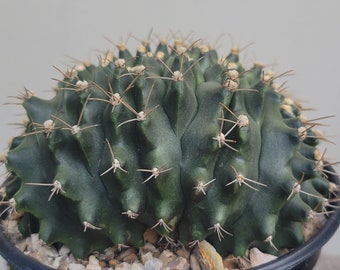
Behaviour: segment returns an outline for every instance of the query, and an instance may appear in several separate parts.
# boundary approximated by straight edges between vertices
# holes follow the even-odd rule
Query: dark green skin
[[[59,83],[55,97],[49,101],[29,96],[23,102],[29,121],[24,134],[15,138],[8,153],[7,168],[16,179],[7,187],[17,204],[17,210],[26,213],[20,225],[23,231],[38,231],[42,239],[48,243],[63,243],[69,246],[77,257],[84,257],[93,251],[103,249],[112,244],[121,244],[139,247],[143,242],[143,232],[152,227],[162,236],[167,236],[186,245],[207,239],[223,254],[244,255],[248,247],[256,245],[272,253],[277,253],[266,239],[270,236],[276,248],[295,247],[304,241],[301,226],[311,210],[321,211],[320,202],[329,196],[328,181],[315,168],[316,161],[314,155],[318,141],[312,138],[299,139],[298,128],[302,126],[298,106],[292,105],[291,112],[283,109],[284,95],[274,89],[271,82],[262,81],[262,66],[256,65],[248,71],[238,62],[239,56],[231,53],[226,60],[235,64],[228,67],[219,60],[215,50],[201,52],[195,45],[182,55],[168,49],[166,45],[160,44],[155,54],[160,51],[165,57],[161,60],[151,55],[150,49],[138,51],[134,59],[125,48],[119,52],[119,57],[126,60],[126,67],[115,66],[116,57],[107,65],[88,65],[75,76],[69,76]],[[229,72],[232,66],[239,72],[237,89],[228,89],[227,80],[234,80]],[[53,184],[56,179],[61,183],[62,189],[50,198],[52,186],[38,186],[31,183]],[[301,188],[313,196],[298,193],[288,199],[293,187],[301,178]],[[228,133],[239,115],[247,116],[247,126],[236,126]],[[55,127],[46,133],[41,126],[47,119],[54,120]],[[229,147],[219,143],[216,139],[221,132],[226,135]],[[77,81],[88,81],[85,91],[76,87]],[[244,183],[234,182],[238,174],[247,178]],[[79,124],[80,131],[73,135],[70,128]],[[183,79],[174,79],[175,71],[181,71]],[[95,227],[84,230],[84,220]],[[146,118],[137,118],[142,110]],[[114,159],[120,162],[112,168]],[[199,184],[204,186],[203,192],[198,189]],[[308,130],[309,136],[314,134],[312,130]],[[151,172],[156,167],[159,173]],[[33,218],[36,222],[28,222]]]

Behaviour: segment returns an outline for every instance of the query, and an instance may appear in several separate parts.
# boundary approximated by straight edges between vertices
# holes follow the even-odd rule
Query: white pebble
[[[64,265],[68,263],[66,261],[68,260],[67,256],[60,256],[56,258],[55,258],[51,266],[52,267],[59,270],[63,270],[64,269]]]
[[[145,270],[161,270],[163,265],[161,261],[155,258],[153,258],[151,259],[146,261],[144,266],[145,268]]]
[[[190,266],[186,259],[182,257],[178,257],[168,265],[169,268],[173,270],[189,270]]]
[[[68,267],[69,269],[70,270],[84,270],[86,269],[84,265],[80,264],[72,263],[71,264],[70,263]]]
[[[115,270],[131,270],[131,265],[129,263],[123,262],[124,263],[120,263],[120,264],[115,266]]]
[[[101,270],[102,269],[101,266],[98,265],[88,264],[85,269],[88,270]]]
[[[68,246],[63,245],[60,249],[59,251],[59,255],[61,256],[69,254],[71,252],[70,248],[66,247]]]
[[[43,245],[45,246],[41,246],[37,252],[33,253],[35,257],[40,261],[45,264],[50,265],[52,265],[55,259],[56,258],[58,257],[58,253],[57,252],[54,248],[47,246]]]
[[[261,252],[260,250],[256,248],[252,248],[251,250],[250,248],[249,256],[251,264],[251,267],[254,267],[271,261],[276,259],[277,257],[273,255]]]
[[[162,262],[163,266],[168,266],[170,262],[174,261],[175,260],[177,256],[172,252],[168,250],[164,250],[161,254],[159,258],[160,261]]]
[[[42,245],[42,241],[39,239],[39,235],[37,234],[32,234],[31,237],[26,239],[27,249],[30,252],[36,252],[40,249]]]
[[[200,264],[199,264],[198,260],[195,255],[192,254],[190,257],[190,265],[192,270],[201,270]]]
[[[147,252],[147,253],[141,255],[141,257],[143,264],[147,263],[145,262],[152,259],[153,258],[153,254],[151,252]]]
[[[95,256],[91,255],[89,258],[89,262],[87,266],[86,265],[86,270],[101,270],[101,266],[99,265],[99,261]]]
[[[135,262],[135,264],[134,262],[131,266],[131,269],[129,270],[145,270],[144,266],[140,263]]]

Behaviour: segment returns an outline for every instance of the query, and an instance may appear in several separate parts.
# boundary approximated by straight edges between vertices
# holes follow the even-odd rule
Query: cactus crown
[[[113,244],[141,246],[145,229],[153,228],[168,241],[179,241],[186,245],[192,245],[207,238],[222,253],[230,252],[242,256],[249,246],[259,246],[272,252],[283,247],[294,247],[304,241],[300,224],[317,212],[325,212],[326,206],[330,204],[330,186],[325,173],[327,164],[316,147],[321,136],[312,129],[315,124],[300,115],[301,106],[284,95],[284,86],[276,85],[274,73],[263,71],[263,65],[257,64],[247,70],[239,61],[239,50],[233,49],[227,57],[219,58],[215,49],[196,42],[187,46],[183,40],[176,40],[174,47],[169,45],[162,39],[154,52],[147,43],[139,46],[134,57],[123,44],[118,46],[118,55],[107,53],[96,66],[86,62],[64,72],[52,100],[42,100],[27,89],[22,99],[29,120],[23,134],[13,139],[8,154],[3,160],[12,176],[7,183],[7,198],[12,201],[12,208],[24,213],[19,226],[23,233],[38,231],[42,239],[48,243],[62,242],[68,245],[77,257],[84,257],[90,252]]]

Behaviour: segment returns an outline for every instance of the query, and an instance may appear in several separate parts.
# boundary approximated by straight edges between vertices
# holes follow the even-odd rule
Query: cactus
[[[321,137],[313,128],[315,124],[301,116],[301,105],[286,96],[284,86],[276,84],[274,73],[264,71],[264,66],[258,63],[248,69],[239,62],[239,50],[234,47],[226,58],[219,58],[214,48],[195,42],[188,46],[183,40],[177,40],[174,46],[170,46],[162,39],[153,53],[147,43],[139,46],[134,57],[122,43],[118,47],[118,56],[106,53],[97,66],[86,62],[62,73],[64,78],[58,81],[54,97],[49,100],[39,99],[28,89],[20,98],[28,116],[24,133],[12,140],[7,155],[2,158],[12,176],[6,183],[8,210],[23,212],[19,227],[24,235],[37,231],[46,243],[63,243],[71,248],[75,256],[83,257],[96,250],[101,250],[113,244],[140,247],[143,243],[143,233],[149,228],[156,230],[165,241],[182,243],[188,247],[206,239],[211,242],[221,254],[243,255],[250,246],[256,246],[275,254],[278,249],[295,247],[304,241],[301,224],[318,212],[327,213],[326,207],[333,203],[329,199],[333,186],[327,180],[327,163],[317,147]]]

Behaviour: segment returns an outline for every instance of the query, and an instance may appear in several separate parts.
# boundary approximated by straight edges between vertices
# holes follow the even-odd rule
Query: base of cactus
[[[308,270],[313,268],[318,260],[321,252],[321,249],[334,234],[339,226],[340,222],[340,209],[328,216],[326,222],[316,235],[302,245],[297,248],[292,250],[286,254],[272,261],[250,269],[255,270],[262,270],[285,269],[289,270],[293,269]],[[9,264],[14,270],[51,270],[53,269],[26,255],[17,249],[4,234],[2,225],[0,231],[0,254]],[[340,186],[340,178],[333,175],[330,175],[329,180]],[[336,205],[340,205],[339,201]]]

